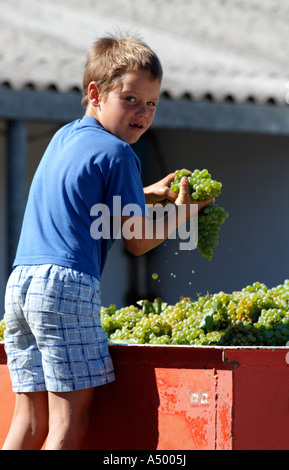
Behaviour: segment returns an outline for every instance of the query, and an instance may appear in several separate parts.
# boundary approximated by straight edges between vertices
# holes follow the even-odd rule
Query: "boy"
[[[111,241],[106,238],[94,239],[90,235],[92,220],[90,213],[92,206],[97,203],[104,204],[112,211],[114,195],[120,196],[122,207],[132,203],[141,208],[141,222],[145,220],[145,204],[170,200],[177,206],[183,204],[187,208],[185,219],[189,218],[191,201],[184,177],[178,197],[168,187],[175,174],[169,175],[159,182],[144,189],[141,184],[139,160],[130,147],[151,125],[159,98],[162,75],[161,63],[148,46],[136,39],[107,37],[96,41],[89,52],[83,80],[83,105],[86,109],[85,117],[63,127],[53,138],[40,163],[31,186],[13,271],[7,284],[5,308],[5,345],[12,382],[16,397],[15,414],[3,449],[40,449],[46,439],[46,449],[79,449],[86,429],[91,401],[96,387],[114,381],[113,365],[109,355],[107,338],[100,324],[100,279]],[[125,248],[139,256],[163,241],[154,237],[146,240],[144,230],[139,237],[124,237]],[[122,226],[132,217],[119,212]],[[166,226],[163,240],[169,235]],[[134,215],[136,225],[140,219]]]

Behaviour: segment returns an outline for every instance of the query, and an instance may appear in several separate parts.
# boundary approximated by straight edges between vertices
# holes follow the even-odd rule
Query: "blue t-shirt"
[[[97,239],[91,236],[91,226],[94,218],[91,214],[92,205],[105,204],[112,213],[114,196],[120,196],[121,208],[128,204],[137,204],[145,216],[145,201],[140,172],[140,161],[130,146],[105,130],[93,117],[86,116],[63,127],[55,134],[41,160],[31,185],[16,256],[13,266],[39,264],[55,264],[79,270],[100,279],[112,240],[104,237]]]

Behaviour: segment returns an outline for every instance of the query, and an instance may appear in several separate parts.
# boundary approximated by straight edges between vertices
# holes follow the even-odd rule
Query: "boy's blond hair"
[[[83,79],[83,91],[82,106],[87,108],[88,102],[88,84],[95,80],[102,94],[111,91],[120,81],[125,74],[141,70],[149,72],[153,79],[162,79],[162,66],[157,56],[142,40],[129,36],[122,37],[108,36],[99,39],[94,43],[88,53]]]

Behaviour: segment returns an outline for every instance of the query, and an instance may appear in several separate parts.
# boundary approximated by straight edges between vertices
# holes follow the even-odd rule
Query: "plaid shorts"
[[[100,318],[100,283],[96,278],[69,268],[52,265],[17,266],[8,280],[5,299],[5,318],[6,328],[4,338],[8,364],[14,392],[28,392],[43,391],[62,392],[80,390],[105,384],[114,381],[113,365],[108,350],[108,339],[101,325]]]

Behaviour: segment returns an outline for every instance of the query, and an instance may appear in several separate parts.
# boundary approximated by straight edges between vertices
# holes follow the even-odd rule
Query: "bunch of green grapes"
[[[111,343],[181,345],[219,345],[242,346],[285,346],[289,340],[289,282],[287,279],[283,284],[270,289],[264,284],[257,282],[242,289],[231,293],[219,292],[212,295],[198,296],[197,301],[187,297],[182,299],[174,305],[168,305],[159,299],[152,303],[145,301],[140,301],[140,307],[132,306],[123,308],[118,310],[113,306],[101,309],[101,321]]]
[[[115,331],[118,331],[122,329],[129,331],[131,331],[136,325],[143,317],[142,311],[137,307],[133,305],[117,310],[116,309],[115,305],[111,305],[107,308],[102,307],[101,312],[101,322],[103,327],[105,331],[109,337],[115,333]]]
[[[204,257],[211,261],[213,253],[218,243],[220,226],[224,223],[229,214],[226,210],[215,203],[210,203],[199,213],[198,224],[198,249],[202,255]],[[188,185],[191,198],[196,201],[209,200],[220,195],[222,186],[222,183],[212,179],[210,174],[207,169],[201,170],[197,169],[192,173],[185,170],[177,170],[175,173],[175,177],[170,186],[171,189],[178,194],[182,177],[185,176],[188,178]]]
[[[197,247],[203,257],[207,258],[208,260],[212,259],[213,252],[218,244],[219,236],[219,231],[221,226],[225,221],[229,213],[215,203],[210,203],[200,212],[198,219],[198,243]]]
[[[3,318],[0,322],[0,342],[4,340],[4,334],[5,326],[5,322]]]
[[[207,169],[200,170],[196,169],[193,173],[185,170],[176,170],[174,179],[170,186],[171,189],[178,194],[182,177],[186,176],[188,180],[189,191],[192,198],[197,201],[206,200],[219,196],[221,193],[222,183],[212,179],[210,174]]]

